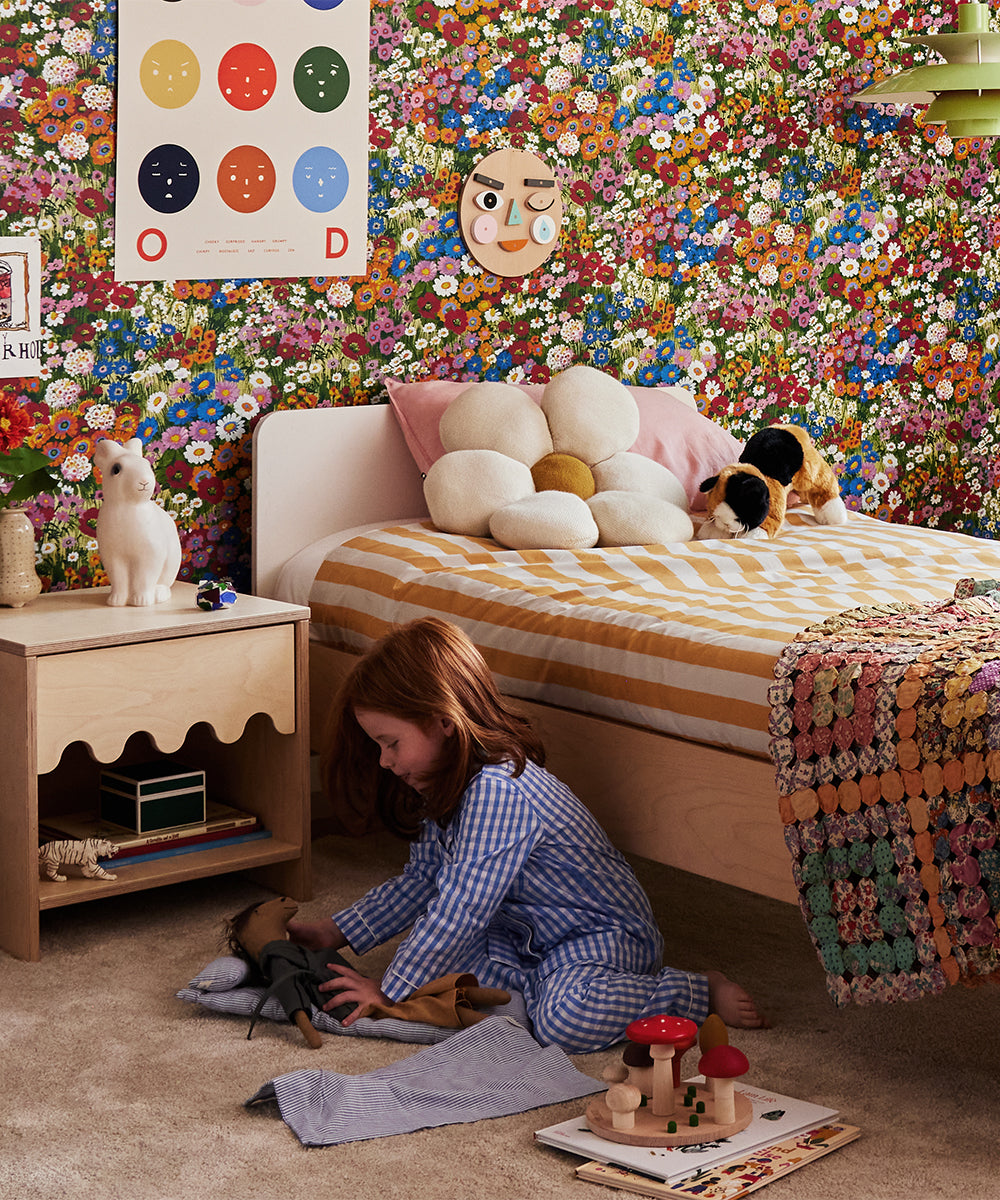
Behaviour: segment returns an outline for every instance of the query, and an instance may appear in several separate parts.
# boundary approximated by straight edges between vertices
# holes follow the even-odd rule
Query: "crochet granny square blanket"
[[[1000,975],[1000,594],[999,581],[961,580],[950,601],[859,607],[804,630],[779,655],[770,689],[770,752],[775,765],[780,811],[803,916],[825,973],[828,990],[837,1005],[907,1000]]]

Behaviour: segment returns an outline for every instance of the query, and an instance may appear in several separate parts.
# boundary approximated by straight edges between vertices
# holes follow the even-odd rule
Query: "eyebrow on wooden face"
[[[474,181],[497,190],[503,190],[504,184],[501,182],[479,173],[473,173],[473,179]]]
[[[526,178],[523,182],[525,186],[529,187],[548,188],[555,188],[555,179],[540,179]]]

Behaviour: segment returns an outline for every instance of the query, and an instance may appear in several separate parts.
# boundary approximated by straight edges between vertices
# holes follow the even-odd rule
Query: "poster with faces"
[[[121,0],[119,18],[119,66],[115,278],[128,281],[358,275],[366,272],[369,9],[367,0]]]

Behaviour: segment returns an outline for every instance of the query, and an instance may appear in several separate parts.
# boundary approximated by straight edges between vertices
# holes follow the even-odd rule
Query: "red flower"
[[[343,339],[342,346],[344,353],[350,358],[354,360],[359,359],[369,352],[371,348],[369,344],[361,334],[357,332],[353,332]]]
[[[442,320],[446,327],[453,333],[461,333],[466,329],[468,322],[468,316],[465,310],[459,307],[455,307],[442,314]]]
[[[187,488],[193,476],[193,466],[182,459],[178,458],[167,467],[164,473],[165,481],[170,487],[182,490]]]
[[[124,284],[116,283],[112,288],[110,295],[110,299],[115,307],[121,309],[130,309],[135,305],[137,298],[137,294],[134,289]]]
[[[415,11],[415,18],[418,24],[425,28],[434,28],[438,17],[438,10],[436,6],[426,1],[418,5]]]
[[[85,188],[79,192],[76,201],[77,210],[82,214],[89,216],[97,216],[108,210],[108,203],[103,194],[94,188]]]
[[[430,292],[426,292],[420,296],[416,303],[416,307],[421,316],[429,318],[434,317],[438,312],[440,308],[440,299]]]
[[[200,498],[207,503],[215,505],[221,501],[223,494],[222,483],[218,476],[207,473],[197,480],[195,488]]]
[[[32,427],[32,421],[29,415],[11,395],[0,395],[0,452],[7,452],[20,446]]]

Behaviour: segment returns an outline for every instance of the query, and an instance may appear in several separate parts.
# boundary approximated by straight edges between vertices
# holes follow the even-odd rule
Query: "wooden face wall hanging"
[[[461,230],[471,257],[490,273],[505,277],[526,275],[538,268],[554,250],[561,226],[562,214],[561,194],[552,171],[543,160],[528,151],[506,148],[484,157],[466,179],[461,193],[459,210]]]

